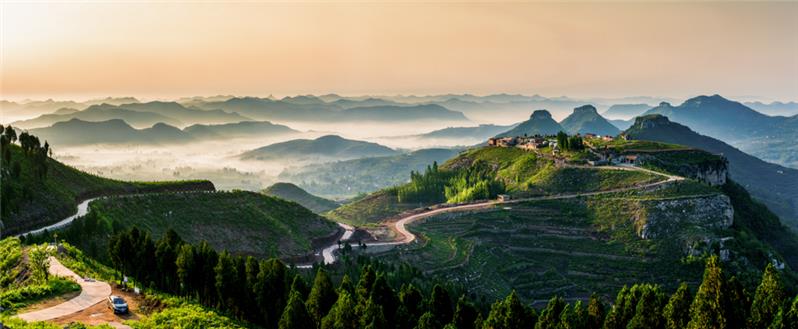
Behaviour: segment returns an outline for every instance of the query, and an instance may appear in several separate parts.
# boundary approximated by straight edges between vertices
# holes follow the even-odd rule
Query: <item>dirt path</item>
[[[17,315],[19,318],[29,322],[49,320],[64,316],[81,311],[104,301],[112,292],[110,285],[104,282],[91,280],[85,280],[63,265],[54,257],[50,257],[50,264],[49,271],[51,275],[65,277],[74,279],[81,286],[81,292],[78,296],[63,303],[47,308]]]
[[[50,231],[62,228],[68,225],[73,222],[76,218],[84,216],[88,213],[88,206],[90,202],[95,200],[98,198],[92,198],[81,202],[78,206],[78,210],[75,214],[64,219],[56,223],[37,229],[27,232],[16,235],[19,236],[30,234],[35,235],[42,233],[46,230]]]

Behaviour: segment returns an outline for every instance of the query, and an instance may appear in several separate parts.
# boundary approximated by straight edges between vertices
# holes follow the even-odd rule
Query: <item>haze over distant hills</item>
[[[239,157],[244,160],[282,161],[283,160],[315,160],[319,161],[330,160],[340,160],[379,156],[385,156],[397,154],[395,150],[375,143],[345,139],[339,136],[333,135],[326,135],[313,140],[305,139],[297,139],[273,144],[243,153]]]
[[[135,103],[119,105],[102,104],[98,105],[92,105],[85,109],[77,111],[71,110],[60,110],[55,113],[42,115],[32,119],[14,122],[13,125],[23,128],[36,128],[49,126],[55,123],[75,119],[80,119],[86,121],[102,121],[114,119],[121,119],[135,127],[148,127],[158,123],[164,123],[175,126],[181,126],[185,124],[204,123],[230,123],[251,120],[237,113],[229,113],[219,110],[213,110],[205,111],[193,108],[187,108],[175,102],[151,102],[147,103]]]
[[[514,125],[507,125],[509,126],[502,125],[485,124],[474,127],[450,127],[433,131],[416,136],[423,138],[455,139],[464,138],[486,139],[506,130],[513,128]]]
[[[794,143],[798,135],[798,116],[787,117],[777,116],[769,116],[758,112],[738,102],[732,101],[717,95],[711,96],[700,96],[689,99],[677,107],[667,103],[662,103],[658,106],[649,110],[645,114],[661,114],[667,116],[670,120],[687,126],[699,133],[720,139],[747,152],[763,159],[798,168],[798,144]]]
[[[575,108],[572,114],[559,123],[570,134],[574,134],[578,133],[582,134],[591,133],[599,135],[608,135],[615,136],[621,131],[604,118],[599,115],[595,107],[591,105],[585,105],[580,107]]]
[[[462,113],[450,110],[438,105],[372,105],[380,102],[372,100],[359,105],[369,105],[363,106],[348,107],[351,103],[344,106],[325,102],[320,98],[308,96],[302,96],[302,98],[297,97],[279,100],[250,97],[234,98],[220,102],[210,102],[196,105],[205,109],[221,109],[232,112],[236,112],[248,117],[260,120],[283,121],[330,122],[355,121],[372,121],[385,122],[408,121],[426,121],[467,122],[468,120]]]
[[[286,169],[278,176],[278,180],[293,182],[313,194],[339,199],[352,197],[362,193],[368,193],[406,182],[412,171],[421,172],[433,162],[442,163],[458,154],[462,149],[429,148],[400,155],[371,157],[334,162],[311,164],[300,167],[290,167]]]
[[[608,119],[621,119],[626,120],[631,119],[643,113],[649,109],[653,107],[647,104],[614,104],[609,109],[602,113],[602,116]]]
[[[699,134],[685,126],[671,121],[666,117],[656,114],[638,117],[633,125],[625,133],[634,139],[649,140],[689,146],[725,156],[729,162],[730,177],[744,186],[754,196],[766,205],[783,219],[785,223],[798,230],[798,170],[784,167],[764,161],[743,152],[719,140]]]
[[[214,139],[252,137],[272,137],[300,133],[288,127],[267,122],[244,122],[216,125],[193,125],[182,130],[173,126],[163,123],[157,123],[151,127],[142,129],[137,129],[127,124],[124,120],[116,119],[95,122],[76,119],[72,119],[68,121],[58,122],[49,127],[31,129],[30,132],[57,146],[65,145],[67,146],[97,144],[172,144]]]
[[[769,103],[764,103],[758,101],[754,102],[746,102],[743,104],[757,111],[768,115],[775,116],[791,116],[798,115],[798,102],[781,102],[777,101]]]

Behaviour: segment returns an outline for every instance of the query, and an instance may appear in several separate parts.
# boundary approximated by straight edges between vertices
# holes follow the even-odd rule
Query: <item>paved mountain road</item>
[[[74,279],[81,286],[81,293],[76,297],[55,306],[35,311],[17,315],[19,318],[29,322],[49,320],[68,315],[80,311],[104,301],[112,292],[111,286],[106,282],[91,280],[85,280],[63,265],[54,257],[49,257],[50,264],[49,271],[51,275],[70,278]]]
[[[631,166],[577,166],[569,165],[569,167],[582,167],[594,169],[620,170],[633,171],[641,171],[664,177],[667,179],[643,185],[600,191],[553,195],[517,199],[506,201],[493,200],[476,203],[433,209],[422,213],[410,214],[395,221],[389,224],[391,228],[399,234],[401,238],[394,241],[366,243],[366,246],[393,246],[411,243],[417,239],[416,235],[409,231],[406,226],[418,220],[445,213],[454,212],[458,212],[489,208],[496,205],[521,203],[531,201],[566,199],[614,193],[635,190],[645,189],[677,181],[684,180],[684,177],[667,174],[643,168]],[[337,243],[325,249],[324,258],[325,265],[335,262],[335,258],[334,251],[338,249]],[[351,236],[351,231],[346,232]]]

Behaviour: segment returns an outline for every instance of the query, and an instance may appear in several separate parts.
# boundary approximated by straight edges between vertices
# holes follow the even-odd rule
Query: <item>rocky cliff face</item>
[[[641,239],[670,238],[677,232],[681,231],[686,225],[699,236],[712,236],[715,230],[729,228],[733,223],[734,212],[730,200],[726,195],[719,194],[711,196],[662,200],[642,201],[642,212],[634,220],[637,234]]]

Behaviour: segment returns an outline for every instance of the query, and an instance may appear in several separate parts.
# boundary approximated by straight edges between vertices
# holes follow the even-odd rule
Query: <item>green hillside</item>
[[[311,194],[291,183],[276,183],[261,192],[270,196],[276,197],[295,202],[316,213],[321,213],[335,208],[339,206],[339,204],[331,200],[325,199]]]
[[[439,203],[455,203],[491,199],[502,192],[520,196],[529,196],[598,191],[637,186],[663,180],[662,176],[645,172],[620,170],[579,166],[558,166],[544,152],[527,151],[517,148],[483,147],[465,151],[440,166],[430,166],[423,172],[413,172],[409,183],[386,189],[354,201],[328,213],[330,217],[336,220],[356,225],[362,225],[382,220],[406,210]],[[588,157],[586,150],[567,155],[572,158]]]
[[[186,242],[195,243],[205,241],[216,250],[227,250],[234,254],[264,257],[288,257],[306,255],[321,243],[319,239],[329,238],[339,231],[336,225],[295,203],[253,192],[235,191],[231,192],[147,194],[99,199],[91,203],[89,215],[76,221],[60,235],[93,255],[103,256],[106,249],[107,235],[123,229],[135,227],[152,234],[154,239],[158,239],[168,230],[175,230]]]
[[[798,182],[798,170],[781,166],[761,160],[717,139],[699,134],[685,126],[671,121],[666,117],[656,114],[638,117],[634,125],[627,130],[625,134],[637,140],[622,143],[652,143],[645,140],[666,143],[675,143],[723,155],[729,162],[729,176],[740,184],[756,198],[767,205],[774,212],[780,216],[785,223],[798,230]],[[690,157],[694,160],[698,157]]]
[[[2,151],[4,155],[2,170],[2,222],[4,226],[3,235],[17,234],[56,222],[74,213],[80,200],[105,195],[153,192],[197,190],[214,190],[213,184],[208,181],[150,182],[127,182],[108,179],[82,172],[50,158],[41,156],[42,145],[38,147],[40,151],[24,151],[20,146],[13,144],[4,144]]]
[[[742,278],[753,280],[756,275],[751,269],[763,267],[775,259],[793,264],[793,257],[788,249],[780,248],[781,242],[754,237],[746,226],[762,217],[742,219],[752,213],[736,214],[750,205],[749,201],[724,195],[727,191],[687,180],[656,191],[635,191],[571,199],[528,202],[473,212],[438,215],[413,224],[408,228],[422,237],[421,242],[379,255],[385,261],[414,264],[426,273],[470,287],[472,292],[499,298],[514,290],[523,298],[530,301],[543,301],[554,296],[585,299],[593,292],[612,294],[624,286],[643,281],[662,285],[667,290],[674,290],[681,281],[693,284],[700,281],[703,256],[718,252],[728,256],[724,262]],[[730,205],[735,211],[734,226],[721,225],[728,222]],[[794,283],[795,275],[786,271]]]

